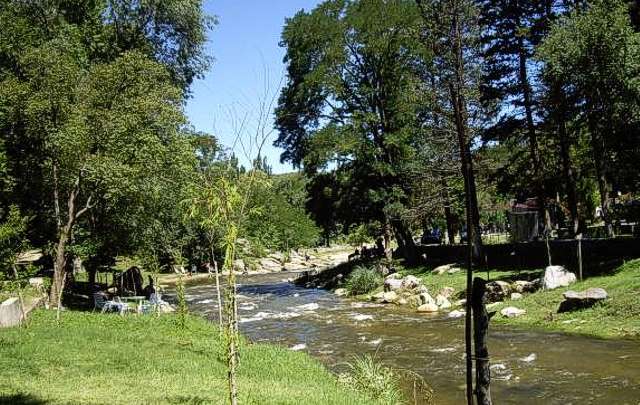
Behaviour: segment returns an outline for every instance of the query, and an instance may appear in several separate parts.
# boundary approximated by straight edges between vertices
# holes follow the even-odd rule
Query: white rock
[[[396,301],[396,303],[399,305],[407,305],[408,303],[408,302],[405,298],[401,298]]]
[[[399,273],[391,273],[384,278],[387,279],[402,279],[402,275]]]
[[[291,347],[290,350],[294,351],[298,351],[306,349],[307,345],[303,343],[301,344],[297,344]]]
[[[346,296],[347,294],[347,290],[344,288],[339,288],[334,291],[334,293],[335,295],[340,296]]]
[[[505,317],[511,318],[520,316],[526,314],[526,310],[521,309],[514,307],[506,307],[501,310],[500,313]]]
[[[532,353],[527,356],[523,358],[518,359],[523,362],[531,362],[535,361],[537,357],[535,353]]]
[[[421,305],[428,304],[436,304],[436,302],[432,296],[431,298],[431,295],[427,293],[420,293],[419,296],[421,303]]]
[[[576,276],[561,266],[548,266],[545,270],[544,277],[542,283],[543,288],[547,290],[551,290],[560,287],[564,287],[568,286],[576,281]]]
[[[441,295],[437,295],[435,301],[436,301],[436,305],[441,309],[447,309],[451,307],[452,306],[448,299]]]
[[[402,280],[394,279],[386,279],[384,282],[384,290],[387,291],[394,291],[403,288],[403,284]]]
[[[511,292],[510,299],[513,300],[519,300],[523,298],[523,296],[522,294],[517,292],[513,292],[512,294]]]
[[[449,318],[457,318],[464,317],[466,313],[465,311],[455,310],[452,311],[448,313],[448,315]]]
[[[454,265],[452,264],[445,264],[447,265],[442,265],[437,267],[430,272],[435,275],[440,275],[445,273],[451,269]]]

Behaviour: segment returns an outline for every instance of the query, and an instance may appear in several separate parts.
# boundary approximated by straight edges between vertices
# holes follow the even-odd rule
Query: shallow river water
[[[435,389],[436,404],[464,404],[464,319],[448,319],[443,315],[418,314],[407,309],[360,302],[337,297],[330,292],[319,289],[305,289],[286,282],[289,272],[241,278],[239,282],[239,311],[241,332],[253,341],[279,344],[295,350],[302,350],[317,358],[334,371],[340,371],[354,354],[375,353],[376,358],[393,367],[418,373]],[[628,341],[611,341],[559,334],[527,331],[501,327],[491,327],[489,345],[492,368],[492,395],[496,404],[577,404],[640,405],[640,343]],[[212,283],[188,284],[186,291],[190,309],[214,319],[217,315],[215,287]]]

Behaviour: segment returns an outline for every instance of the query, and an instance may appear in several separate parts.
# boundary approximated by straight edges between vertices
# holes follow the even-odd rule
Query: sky
[[[278,91],[285,79],[285,67],[283,63],[284,49],[278,46],[285,18],[294,16],[299,9],[311,10],[320,0],[206,0],[205,5],[206,13],[217,16],[218,24],[208,35],[207,52],[215,59],[212,67],[201,80],[194,81],[191,88],[192,96],[187,102],[186,113],[195,129],[213,134],[226,146],[231,148],[238,136],[244,140],[242,145],[236,142],[234,150],[244,164],[248,163],[246,156],[255,157],[257,147],[249,144],[248,139],[254,139],[256,132],[268,137],[261,154],[266,157],[276,174],[294,170],[289,164],[281,164],[279,159],[281,150],[271,145],[278,136],[273,129],[273,110],[268,108],[261,108],[262,104],[269,105],[277,101]],[[269,110],[266,114],[261,115],[260,111]]]

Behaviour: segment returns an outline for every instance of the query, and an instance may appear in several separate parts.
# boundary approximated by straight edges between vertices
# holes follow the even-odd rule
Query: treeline
[[[317,232],[296,192],[304,180],[297,176],[273,177],[260,159],[248,170],[212,136],[191,130],[183,109],[191,83],[209,68],[211,61],[205,52],[206,31],[216,20],[204,13],[201,1],[173,0],[135,2],[118,0],[100,1],[0,1],[0,196],[2,274],[11,272],[16,253],[30,246],[42,249],[51,259],[54,275],[50,297],[55,304],[74,256],[81,256],[92,278],[99,269],[113,265],[116,255],[138,255],[151,270],[163,264],[182,264],[187,260],[208,261],[223,249],[217,218],[194,208],[220,181],[241,188],[248,176],[261,178],[254,186],[250,217],[241,224],[241,234],[253,240],[255,248],[291,248],[315,242]],[[303,223],[304,233],[292,233],[294,223]]]
[[[639,189],[640,125],[640,8],[638,2],[617,0],[576,1],[392,0],[329,0],[308,11],[301,11],[286,21],[280,44],[286,49],[287,81],[281,93],[276,114],[279,137],[275,144],[285,149],[281,159],[301,168],[310,180],[308,207],[327,238],[361,224],[375,224],[388,243],[393,234],[406,259],[416,260],[412,231],[441,223],[451,236],[469,223],[469,234],[479,258],[481,249],[480,226],[503,221],[511,200],[523,203],[533,201],[547,233],[552,223],[565,227],[570,236],[583,232],[587,224],[602,220],[610,236],[616,219],[634,219],[629,212],[619,213],[613,203],[636,198]],[[596,207],[601,207],[601,218],[595,218]]]

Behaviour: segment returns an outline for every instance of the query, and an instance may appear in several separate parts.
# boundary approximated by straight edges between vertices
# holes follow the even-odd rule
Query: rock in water
[[[499,312],[505,317],[511,318],[520,316],[526,314],[526,310],[521,309],[514,307],[506,307]]]
[[[334,293],[337,296],[346,296],[347,294],[347,290],[344,288],[339,288],[335,290]]]
[[[434,303],[427,303],[429,304],[424,304],[418,307],[417,310],[419,312],[431,313],[439,311],[438,310],[438,306]]]
[[[456,310],[452,310],[454,311],[449,312],[448,317],[451,318],[459,318],[465,316],[465,311]]]
[[[579,309],[587,308],[593,306],[596,302],[605,300],[608,296],[607,292],[601,288],[590,288],[581,292],[577,292],[570,290],[563,293],[564,300],[560,305],[558,312],[567,312]]]
[[[542,287],[547,290],[551,290],[560,287],[564,287],[568,286],[576,281],[576,276],[561,266],[548,266],[545,270],[544,277],[542,283]]]

